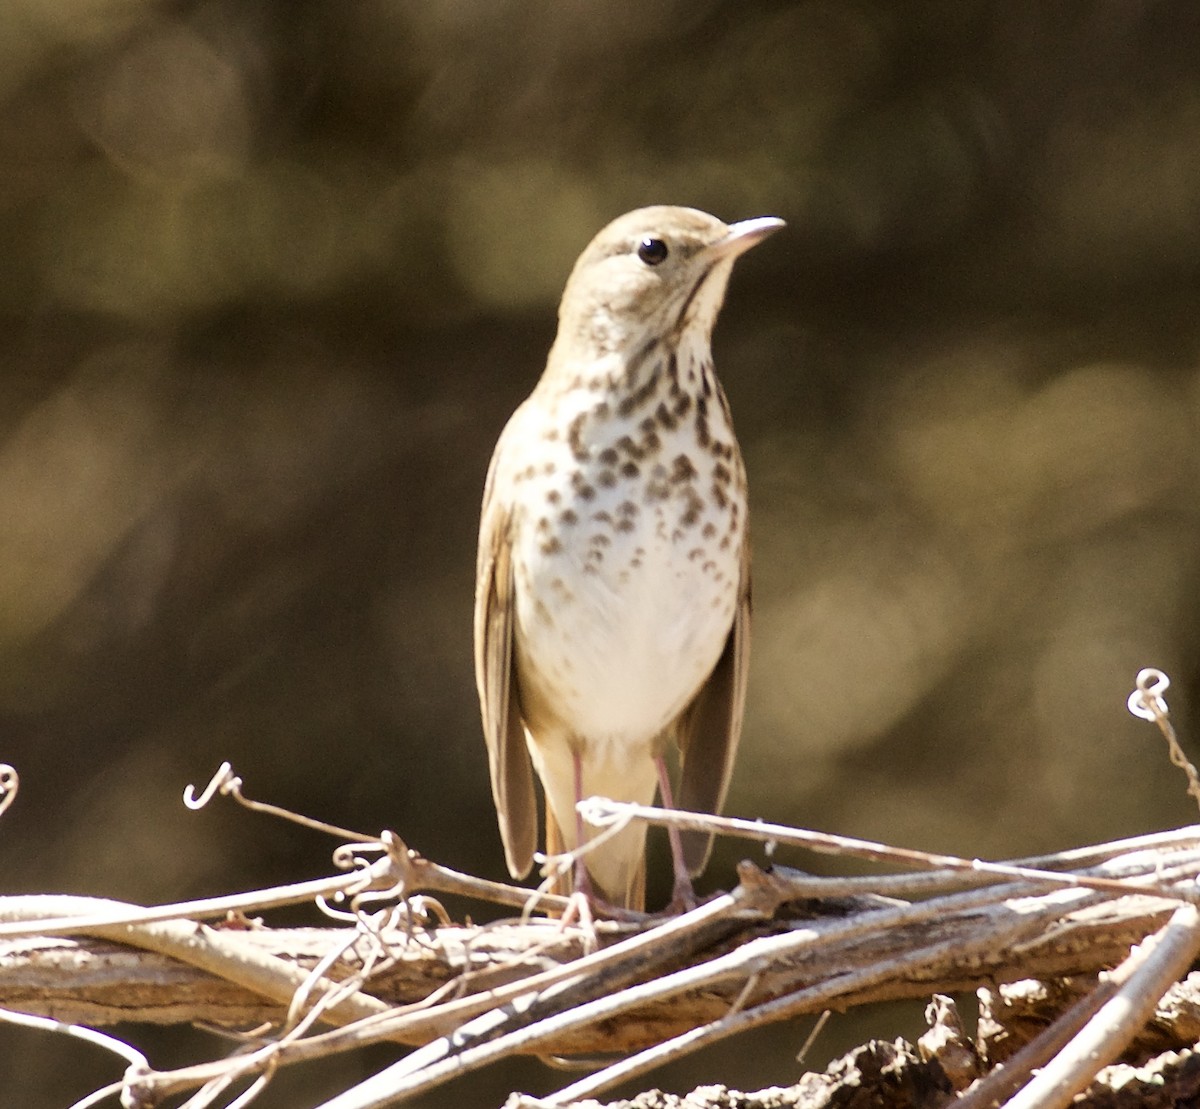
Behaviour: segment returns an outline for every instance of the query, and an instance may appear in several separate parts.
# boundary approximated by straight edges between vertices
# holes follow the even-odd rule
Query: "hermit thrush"
[[[538,829],[532,770],[536,768],[545,793],[547,851],[572,850],[588,837],[574,805],[592,794],[649,805],[659,785],[664,805],[674,803],[663,755],[672,739],[681,749],[680,806],[716,812],[724,800],[741,731],[749,652],[750,574],[745,473],[727,402],[713,369],[709,340],[736,257],[784,225],[768,217],[729,225],[698,210],[662,206],[639,209],[616,220],[595,236],[570,274],[560,306],[557,336],[538,386],[509,420],[494,450],[483,500],[476,579],[475,664],[492,785],[509,870],[517,878],[529,873]],[[575,873],[575,888],[617,907],[641,909],[644,901],[644,825],[632,824],[584,856]],[[676,901],[691,899],[691,878],[708,859],[709,838],[673,836]]]

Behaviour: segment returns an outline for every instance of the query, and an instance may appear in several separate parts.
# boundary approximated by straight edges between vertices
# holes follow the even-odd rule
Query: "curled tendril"
[[[354,841],[371,841],[372,837],[325,822],[307,817],[282,807],[248,798],[242,792],[242,779],[234,773],[230,763],[224,761],[198,796],[194,786],[190,784],[184,789],[183,800],[188,809],[197,810],[205,807],[215,795],[231,796],[242,806],[256,812],[273,815],[300,825],[343,839]]]
[[[1137,675],[1135,682],[1136,687],[1127,700],[1127,706],[1130,713],[1146,721],[1155,722],[1167,716],[1169,711],[1163,695],[1171,683],[1168,676],[1160,670],[1153,668],[1143,668]]]
[[[0,763],[0,816],[11,806],[15,799],[19,788],[19,775],[15,768],[8,764]]]
[[[185,788],[183,795],[184,804],[190,809],[197,810],[204,808],[218,792],[222,795],[234,794],[240,796],[241,779],[234,775],[230,762],[223,762],[198,797],[194,785],[188,784]]]
[[[1154,667],[1140,670],[1135,680],[1136,688],[1126,702],[1130,712],[1141,719],[1157,724],[1168,744],[1169,754],[1172,763],[1183,771],[1188,781],[1187,792],[1200,807],[1200,774],[1183,751],[1170,719],[1168,706],[1163,695],[1170,684],[1169,676]]]

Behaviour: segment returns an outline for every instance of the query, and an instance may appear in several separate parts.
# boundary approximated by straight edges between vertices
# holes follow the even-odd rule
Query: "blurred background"
[[[496,878],[504,875],[473,691],[470,636],[476,525],[484,472],[500,427],[540,374],[565,274],[595,230],[644,203],[689,203],[729,219],[778,214],[789,229],[739,263],[714,344],[751,476],[756,605],[749,712],[728,811],[915,847],[1002,858],[1187,823],[1195,818],[1156,731],[1125,712],[1137,669],[1155,664],[1175,680],[1167,699],[1190,746],[1198,661],[1200,329],[1200,8],[1183,0],[810,2],[687,0],[340,0],[12,0],[0,20],[0,757],[21,771],[22,793],[0,827],[3,892],[73,892],[158,903],[327,872],[331,842],[225,805],[188,813],[179,795],[230,759],[251,795],[371,832],[388,826],[433,860]],[[117,1074],[114,1063],[71,1045],[6,1031],[7,1085],[31,1105],[61,1105]],[[714,1080],[749,1089],[795,1081],[806,1024],[682,1064],[657,1081],[680,1092]],[[510,1089],[545,1090],[566,1080],[534,1063],[485,1074],[422,1105],[499,1104]],[[279,1084],[259,1105],[308,1106],[354,1076],[329,1066]],[[224,1049],[174,1033],[150,1040],[159,1066]],[[869,1033],[838,1017],[808,1059],[813,1066]],[[871,1030],[889,1039],[914,1028],[911,1009],[876,1013]],[[741,848],[720,848],[706,886],[728,888]]]

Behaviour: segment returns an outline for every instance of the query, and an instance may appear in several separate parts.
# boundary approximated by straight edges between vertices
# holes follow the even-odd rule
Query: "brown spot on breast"
[[[562,546],[557,537],[551,537],[540,544],[540,552],[545,555],[550,556],[560,553],[562,550]]]
[[[617,511],[620,516],[627,517],[636,516],[639,510],[637,505],[633,501],[626,500],[618,506]]]
[[[642,445],[643,449],[643,454],[652,454],[658,452],[661,447],[661,441],[656,433],[651,432],[644,436]]]
[[[598,522],[611,524],[613,522],[613,518],[609,512],[603,510],[593,514],[592,519]]]
[[[611,466],[616,465],[619,457],[617,450],[611,447],[608,447],[601,451],[598,457],[598,461],[607,466]]]
[[[732,417],[730,407],[726,396],[723,390],[717,384],[714,388],[716,397],[720,405],[723,414],[728,425],[732,425]]]
[[[616,475],[611,469],[605,469],[600,472],[596,479],[598,485],[604,488],[612,488],[616,483]]]
[[[626,435],[621,437],[617,442],[616,447],[630,456],[634,460],[639,461],[644,457],[645,451],[639,446],[638,446],[630,436]]]
[[[548,532],[550,529],[550,523],[548,517],[541,517],[537,522],[535,530],[538,532]]]
[[[624,517],[616,523],[614,531],[625,533],[632,532],[635,526],[634,521],[628,517]]]
[[[702,558],[704,554],[703,548],[697,547],[690,549],[687,556],[689,561],[696,561]]]
[[[676,484],[692,481],[699,475],[689,457],[685,453],[676,456],[672,463],[670,478],[671,483]]]
[[[721,463],[717,463],[712,470],[714,482],[722,484],[728,484],[732,478],[728,467]]]
[[[611,544],[611,540],[609,536],[603,533],[598,532],[589,537],[589,544],[598,547],[607,547]]]
[[[561,495],[559,491],[554,489],[548,491],[546,495],[549,503],[556,506],[561,500]]]
[[[678,422],[673,413],[669,410],[664,402],[660,402],[655,411],[655,418],[656,422],[668,431],[675,429]]]
[[[567,526],[574,525],[578,520],[576,512],[572,509],[568,508],[561,513],[560,518],[560,522]]]
[[[653,368],[643,381],[621,399],[617,406],[617,414],[622,417],[630,416],[646,403],[655,393],[662,370],[662,362],[656,362]]]
[[[636,463],[631,461],[627,461],[620,466],[620,474],[626,478],[633,478],[639,476],[640,470]]]
[[[729,501],[724,489],[718,482],[713,482],[711,489],[711,493],[714,502],[719,509],[724,509],[728,506]]]
[[[579,413],[573,418],[568,426],[568,442],[574,458],[578,461],[586,461],[589,456],[587,447],[583,440],[583,428],[586,418],[586,413]]]
[[[670,488],[666,480],[661,477],[656,477],[646,484],[644,498],[646,502],[651,502],[665,500],[670,496]]]
[[[717,530],[715,526],[712,522],[708,522],[704,526],[701,533],[703,538],[707,539],[711,539],[716,536]]]
[[[691,395],[682,392],[675,400],[673,411],[674,415],[678,418],[684,417],[690,409],[693,402]]]
[[[686,490],[686,509],[681,521],[686,527],[691,527],[698,523],[705,506],[703,501],[692,486],[688,486]]]

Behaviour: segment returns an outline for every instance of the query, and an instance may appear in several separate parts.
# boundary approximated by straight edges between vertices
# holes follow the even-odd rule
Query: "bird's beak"
[[[738,222],[728,226],[727,234],[708,247],[706,252],[714,259],[735,258],[785,226],[785,221],[776,217],[761,217]]]

